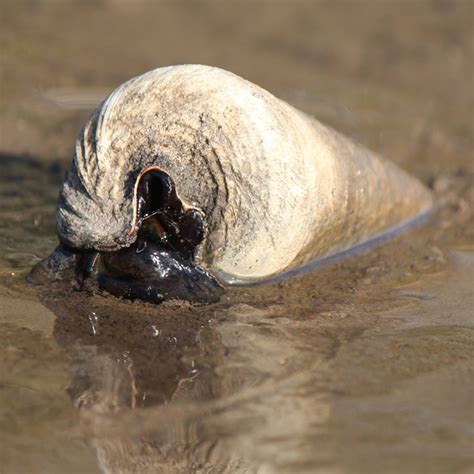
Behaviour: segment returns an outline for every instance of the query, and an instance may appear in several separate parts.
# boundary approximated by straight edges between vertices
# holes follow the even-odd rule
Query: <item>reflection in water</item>
[[[206,472],[255,472],[258,468],[295,467],[302,461],[314,458],[315,441],[321,433],[328,416],[328,405],[320,391],[327,365],[325,361],[333,349],[330,337],[318,335],[311,322],[293,320],[275,310],[263,311],[247,305],[221,306],[216,309],[169,306],[163,310],[147,305],[122,302],[113,309],[110,300],[95,298],[79,305],[73,296],[57,300],[45,298],[45,303],[58,316],[53,333],[57,342],[72,355],[72,381],[68,389],[75,406],[81,410],[85,429],[92,435],[100,466],[106,472],[193,472],[201,468]]]
[[[72,380],[67,391],[81,415],[81,430],[94,446],[101,471],[113,473],[200,472],[375,472],[381,462],[399,473],[408,465],[421,470],[425,464],[434,472],[449,472],[455,467],[466,467],[472,458],[466,416],[469,411],[474,337],[468,309],[474,268],[471,252],[457,252],[451,259],[456,270],[428,278],[424,283],[414,283],[402,289],[395,309],[381,309],[366,313],[348,305],[343,312],[336,304],[299,317],[290,305],[272,305],[263,310],[256,304],[232,304],[232,296],[226,303],[205,307],[193,307],[178,303],[156,306],[95,295],[74,294],[50,289],[42,296],[43,303],[57,315],[53,333],[57,342],[71,357]],[[442,320],[427,318],[434,305]],[[452,308],[456,313],[451,319],[444,314]],[[382,457],[374,455],[374,444]],[[441,396],[426,393],[433,389]]]

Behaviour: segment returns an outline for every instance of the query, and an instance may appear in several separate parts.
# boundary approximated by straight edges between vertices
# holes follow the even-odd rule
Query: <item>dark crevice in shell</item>
[[[177,194],[173,181],[167,174],[156,169],[152,169],[144,174],[140,180],[137,191],[137,218],[140,228],[141,238],[153,240],[167,248],[176,251],[188,259],[192,257],[196,248],[201,242],[204,236],[204,220],[202,214],[194,209],[185,209]]]
[[[182,299],[197,303],[210,303],[218,301],[223,292],[222,288],[210,274],[198,266],[192,261],[196,247],[200,244],[204,236],[204,221],[202,213],[194,209],[186,209],[179,198],[172,180],[166,173],[156,169],[152,169],[142,174],[137,190],[137,220],[139,228],[136,242],[129,247],[115,252],[102,253],[101,260],[104,271],[100,273],[98,281],[101,287],[113,294],[131,299],[141,299],[156,303],[169,299]]]

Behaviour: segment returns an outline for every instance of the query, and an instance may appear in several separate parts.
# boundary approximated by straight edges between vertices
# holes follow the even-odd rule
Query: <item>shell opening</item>
[[[177,193],[173,182],[169,175],[157,169],[151,169],[142,174],[139,179],[136,195],[136,217],[137,239],[131,246],[114,252],[103,252],[100,261],[101,269],[98,280],[101,287],[114,295],[131,299],[140,299],[157,303],[167,299],[183,299],[195,303],[211,303],[219,300],[223,290],[213,277],[193,262],[194,253],[204,236],[204,217],[200,211],[184,206]]]
[[[192,208],[185,208],[176,191],[174,183],[170,176],[164,172],[156,169],[151,169],[143,174],[140,178],[138,185],[136,197],[136,204],[138,235],[138,239],[152,242],[164,248],[177,252],[187,259],[191,259],[197,246],[202,242],[204,235],[204,219],[201,212]]]

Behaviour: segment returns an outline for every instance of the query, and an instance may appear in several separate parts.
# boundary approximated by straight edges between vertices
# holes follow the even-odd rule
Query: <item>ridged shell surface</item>
[[[157,168],[171,176],[183,205],[201,210],[205,218],[206,236],[196,251],[194,261],[225,283],[258,281],[359,244],[412,219],[431,206],[431,195],[423,185],[392,164],[251,83],[229,72],[209,66],[185,65],[159,68],[129,81],[112,92],[87,122],[76,143],[74,160],[62,188],[57,215],[57,224],[60,240],[73,247],[112,250],[129,245],[137,236],[136,195],[138,179],[147,169]]]

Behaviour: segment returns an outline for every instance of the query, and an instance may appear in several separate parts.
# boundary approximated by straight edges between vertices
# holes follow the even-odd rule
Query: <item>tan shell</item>
[[[412,219],[430,207],[432,197],[424,186],[389,162],[384,160],[255,85],[229,72],[199,64],[159,68],[129,81],[116,89],[93,114],[77,140],[74,162],[63,185],[57,216],[58,231],[62,241],[74,247],[108,250],[129,245],[136,237],[135,193],[139,176],[150,167],[156,167],[170,175],[185,206],[197,208],[203,212],[207,228],[204,240],[195,253],[195,261],[225,283],[254,282],[336,253],[368,240]]]

